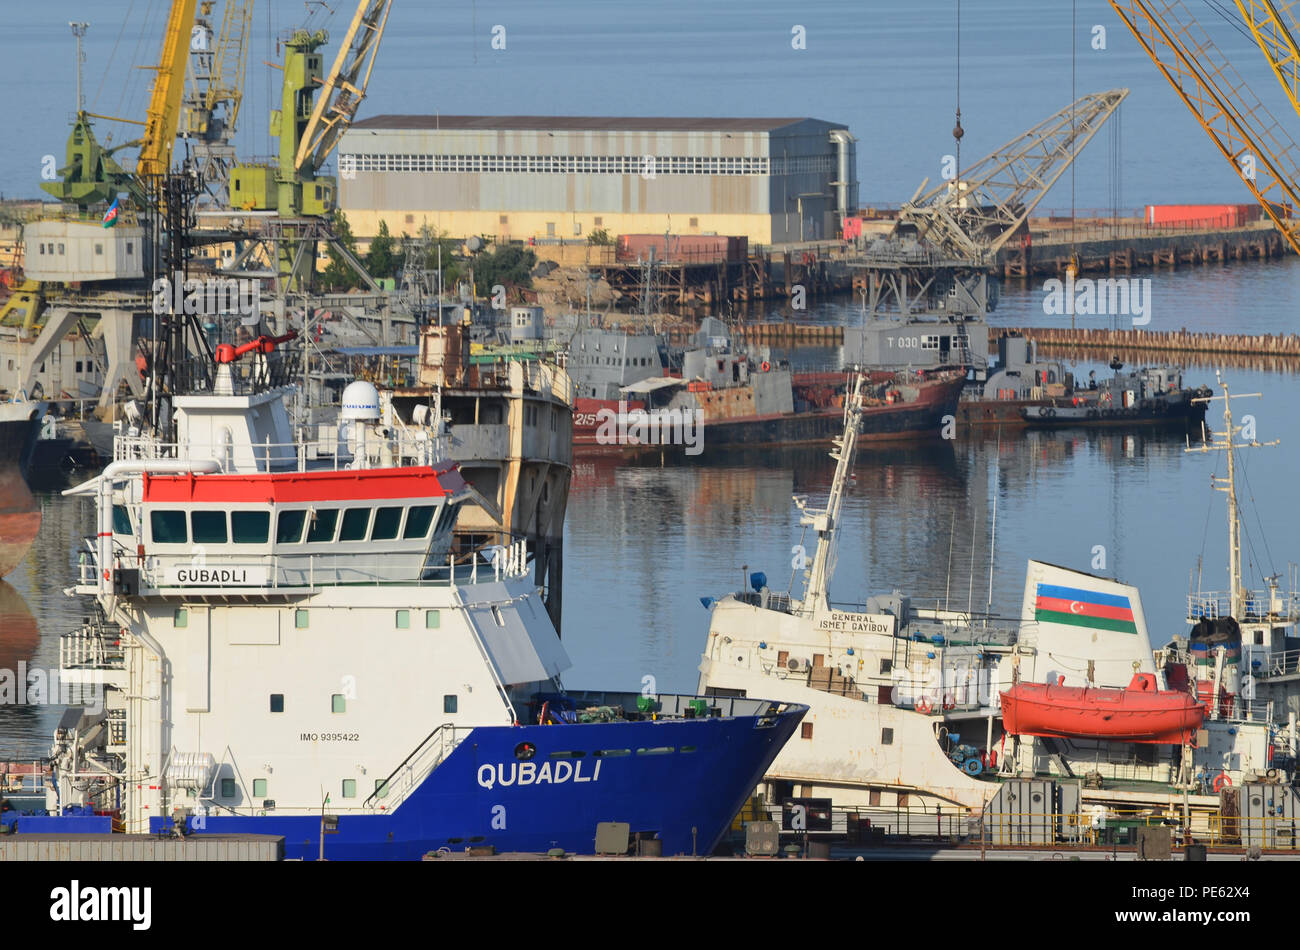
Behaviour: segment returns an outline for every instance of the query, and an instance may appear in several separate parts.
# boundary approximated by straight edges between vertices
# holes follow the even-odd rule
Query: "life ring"
[[[933,710],[933,703],[927,698],[923,697],[915,701],[914,707],[917,712],[928,716]]]
[[[770,371],[771,367],[770,363],[767,361],[763,361],[761,364],[761,370],[765,373]]]
[[[1214,792],[1218,793],[1225,787],[1231,787],[1232,782],[1229,776],[1222,770],[1214,780],[1212,786]]]

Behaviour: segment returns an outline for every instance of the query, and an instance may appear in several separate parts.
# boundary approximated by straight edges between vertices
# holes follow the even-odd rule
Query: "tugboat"
[[[103,689],[103,707],[69,711],[56,731],[48,815],[19,817],[16,832],[58,832],[64,815],[78,814],[77,834],[95,821],[136,834],[259,834],[283,836],[285,858],[415,859],[442,850],[593,853],[602,828],[667,855],[710,853],[807,708],[755,698],[565,692],[559,677],[570,663],[529,574],[529,550],[522,539],[462,562],[451,555],[453,527],[471,492],[448,453],[437,413],[420,414],[433,425],[401,422],[388,399],[367,382],[352,382],[343,393],[339,427],[313,432],[291,427],[277,338],[262,336],[241,348],[255,363],[242,375],[234,347],[217,346],[215,378],[209,390],[169,397],[171,406],[138,435],[118,434],[113,460],[99,476],[67,492],[96,499],[97,534],[87,539],[75,594],[94,597],[96,615],[60,641],[61,678]]]

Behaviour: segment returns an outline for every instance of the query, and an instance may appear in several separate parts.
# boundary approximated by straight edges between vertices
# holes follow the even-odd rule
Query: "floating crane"
[[[967,168],[957,169],[958,177],[921,194],[929,180],[923,181],[916,195],[900,209],[899,225],[915,227],[919,238],[944,255],[974,265],[992,265],[999,250],[1026,221],[1033,210],[1128,95],[1127,88],[1086,95],[1036,125]]]
[[[864,318],[926,316],[957,323],[980,319],[997,305],[997,285],[989,273],[1005,243],[1021,231],[1033,210],[1128,95],[1127,88],[1086,95],[1050,116],[965,169],[958,169],[956,178],[927,191],[928,179],[923,181],[910,201],[904,204],[892,234],[870,245],[863,257],[850,263],[866,271],[863,306]],[[974,359],[968,351],[963,360]]]
[[[1293,249],[1300,253],[1300,223],[1291,214],[1300,204],[1300,148],[1258,98],[1181,3],[1146,0],[1108,0],[1155,65],[1169,83]],[[1291,34],[1272,9],[1265,17],[1248,18],[1248,23],[1285,88],[1297,65],[1283,51]],[[1238,3],[1244,12],[1264,10],[1263,3]]]

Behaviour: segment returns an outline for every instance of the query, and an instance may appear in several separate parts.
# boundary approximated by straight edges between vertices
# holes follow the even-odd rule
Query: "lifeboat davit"
[[[1203,722],[1206,707],[1188,693],[1158,689],[1154,674],[1137,673],[1125,689],[1070,686],[1021,682],[1000,694],[1005,731],[1011,734],[1069,738],[1086,738],[1143,743],[1182,744]]]

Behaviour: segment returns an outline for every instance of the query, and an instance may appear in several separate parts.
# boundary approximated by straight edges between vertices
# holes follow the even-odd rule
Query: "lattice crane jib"
[[[393,0],[359,0],[358,7],[340,47],[330,72],[324,81],[299,144],[294,164],[298,173],[311,174],[321,167],[353,119],[365,93]]]
[[[1300,115],[1300,48],[1297,44],[1297,24],[1290,3],[1276,3],[1271,0],[1234,0],[1244,22],[1256,41],[1296,112]]]
[[[1112,116],[1129,92],[1125,88],[1085,96],[1041,122],[967,168],[958,170],[958,179],[947,181],[910,201],[900,210],[900,223],[911,224],[928,244],[952,258],[976,265],[989,264],[1105,122]]]
[[[1293,249],[1300,253],[1300,222],[1291,216],[1300,204],[1300,148],[1256,96],[1183,5],[1175,0],[1108,0],[1137,41],[1256,199]]]

